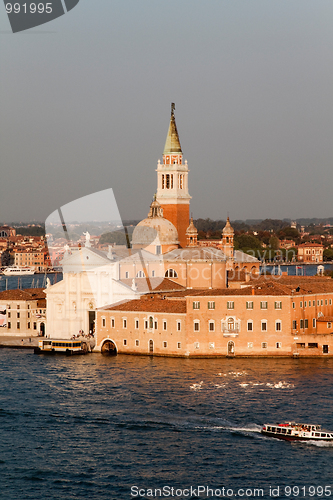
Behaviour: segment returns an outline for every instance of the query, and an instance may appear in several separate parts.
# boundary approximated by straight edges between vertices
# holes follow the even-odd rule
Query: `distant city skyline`
[[[194,218],[226,219],[228,212],[231,220],[320,218],[327,219],[333,216],[331,191],[333,148],[333,71],[330,62],[333,49],[333,6],[331,1],[293,0],[253,0],[249,2],[222,0],[169,2],[100,0],[96,9],[96,2],[80,2],[74,10],[47,25],[12,35],[4,7],[0,7],[1,69],[0,94],[2,113],[0,135],[1,159],[0,222],[45,221],[52,212],[77,199],[112,187],[122,220],[141,220],[147,215],[156,187],[156,165],[162,154],[169,123],[171,101],[176,103],[175,115],[183,152],[189,166],[189,192],[192,197],[190,208]]]

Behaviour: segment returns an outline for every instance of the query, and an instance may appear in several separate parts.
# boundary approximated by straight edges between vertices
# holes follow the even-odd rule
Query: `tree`
[[[332,261],[333,259],[333,249],[331,248],[327,248],[329,249],[325,249],[323,253],[323,260],[326,261]]]

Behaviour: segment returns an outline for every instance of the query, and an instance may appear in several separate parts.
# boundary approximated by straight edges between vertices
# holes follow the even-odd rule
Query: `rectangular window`
[[[325,305],[328,305],[328,302],[326,298],[325,301]]]
[[[147,329],[148,329],[148,320],[145,320],[144,323],[144,328]]]
[[[315,307],[315,301],[313,301],[313,307]]]
[[[17,318],[20,318],[20,312],[17,312]]]
[[[304,329],[304,320],[302,319],[300,319],[300,329]]]
[[[36,330],[37,330],[37,324],[35,321],[33,324],[33,329]]]
[[[8,322],[8,329],[11,329],[11,322]]]
[[[17,329],[20,329],[20,322],[17,322]]]
[[[253,342],[249,342],[247,345],[248,348],[253,348]]]
[[[297,321],[295,320],[294,319],[292,323],[293,325],[292,327],[294,330],[297,329]]]
[[[323,298],[321,301],[321,306],[323,306]]]
[[[136,340],[135,343],[136,346],[139,346],[139,340]]]
[[[28,316],[29,319],[30,317],[30,313],[29,311],[27,316]]]
[[[213,342],[209,342],[209,349],[214,349],[215,347],[215,343]]]
[[[103,316],[102,321],[102,327],[105,327],[106,325],[106,320]]]
[[[152,277],[155,277],[155,270],[152,270]]]
[[[311,301],[308,301],[308,306],[311,307]]]
[[[199,321],[194,321],[194,331],[199,331],[200,329],[200,325]]]
[[[254,305],[255,304],[251,301],[247,301],[246,304],[246,309],[253,309]]]
[[[209,324],[209,331],[215,331],[215,323],[214,321],[210,321]]]
[[[304,302],[300,301],[300,308],[303,308],[303,303]]]
[[[17,309],[20,309],[20,305],[17,305]]]
[[[208,309],[215,309],[215,302],[213,301],[209,301],[208,304]]]
[[[266,342],[262,342],[261,347],[264,348],[262,349],[267,348],[267,343]]]
[[[158,327],[158,323],[156,320],[154,323],[154,327],[157,331]]]
[[[261,324],[261,331],[267,331],[267,323],[266,321],[262,321]]]
[[[181,344],[179,341],[177,344],[177,348],[180,349],[181,348]]]
[[[318,343],[308,343],[308,348],[318,348]]]
[[[282,322],[278,321],[276,323],[276,331],[281,331],[282,327],[281,323]]]
[[[200,309],[200,302],[198,301],[194,301],[193,304],[193,309]]]
[[[28,323],[28,329],[32,328],[31,327],[31,323],[29,321]]]
[[[295,310],[295,302],[294,303],[293,301],[292,306]]]
[[[261,301],[260,304],[260,308],[263,309],[267,309],[268,307],[268,303],[265,301]]]
[[[123,341],[123,345],[126,346],[127,344],[127,339],[124,339]]]
[[[139,321],[137,318],[135,321],[135,329],[139,329]]]
[[[115,319],[113,318],[111,318],[111,327],[114,328],[115,328]]]
[[[304,322],[304,328],[307,329],[308,327],[308,319],[305,319]]]
[[[127,319],[123,319],[123,328],[126,329],[127,327]]]
[[[275,309],[282,309],[282,302],[280,301],[276,301],[275,304]]]
[[[167,329],[167,322],[165,319],[163,322],[163,330],[166,331]]]
[[[253,331],[253,323],[252,321],[248,321],[247,324],[247,331]]]
[[[281,348],[282,347],[282,343],[281,342],[277,342],[276,344],[276,348]]]
[[[296,347],[299,348],[305,348],[305,343],[296,343]]]
[[[163,347],[166,348],[167,347],[167,343],[165,340],[163,343]]]
[[[227,304],[227,309],[234,309],[234,302],[232,301],[228,301]]]
[[[199,342],[195,342],[194,344],[194,348],[197,349],[199,349]]]
[[[181,321],[177,321],[177,331],[181,331]]]
[[[317,327],[316,326],[316,320],[314,317],[312,323],[313,324],[313,328]]]
[[[7,312],[9,313],[7,315],[9,319],[11,316],[11,312]]]
[[[329,305],[332,305],[332,299],[329,299]]]

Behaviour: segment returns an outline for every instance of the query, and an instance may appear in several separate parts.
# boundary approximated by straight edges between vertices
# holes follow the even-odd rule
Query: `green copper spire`
[[[175,105],[173,102],[171,105],[171,115],[169,128],[167,136],[163,153],[164,155],[172,153],[182,153],[180,142],[176,125],[174,112],[175,110]]]

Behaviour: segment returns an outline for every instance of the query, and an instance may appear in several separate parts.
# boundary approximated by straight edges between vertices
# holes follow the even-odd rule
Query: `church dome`
[[[163,217],[163,210],[160,205],[155,199],[151,204],[150,211],[147,218],[138,223],[133,232],[132,243],[133,248],[143,247],[147,247],[153,243],[154,244],[164,246],[178,246],[179,243],[178,238],[178,233],[176,227],[168,220]]]

